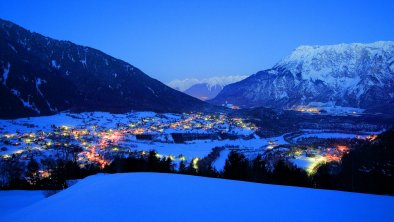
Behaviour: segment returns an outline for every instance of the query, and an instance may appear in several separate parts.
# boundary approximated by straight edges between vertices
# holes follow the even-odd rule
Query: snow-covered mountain
[[[246,107],[261,106],[280,108],[288,108],[316,103],[331,104],[338,106],[362,108],[374,111],[387,112],[391,110],[394,104],[394,42],[384,41],[367,44],[358,43],[321,46],[301,46],[297,48],[288,56],[278,63],[271,69],[261,71],[239,82],[226,86],[218,96],[211,101],[215,104],[222,104],[226,102]]]
[[[189,95],[204,101],[210,99],[211,99],[218,95],[221,90],[222,90],[224,86],[220,85],[216,85],[210,86],[209,84],[205,83],[200,83],[192,86],[183,92]]]
[[[183,93],[177,91],[150,77],[137,68],[125,62],[110,56],[98,50],[88,47],[77,45],[68,41],[58,41],[27,30],[13,23],[0,19],[0,118],[13,118],[27,116],[47,115],[66,110],[79,111],[96,111],[127,112],[133,110],[146,110],[164,112],[179,112],[210,108],[211,106]]]
[[[66,222],[107,221],[170,221],[174,222],[195,221],[229,221],[371,221],[392,221],[393,217],[394,198],[387,196],[324,190],[254,183],[202,177],[160,173],[122,173],[124,174],[95,175],[84,179],[67,189],[33,204],[15,209],[8,213],[0,214],[0,220],[9,222],[52,221]],[[23,205],[20,197],[10,198],[0,192],[0,204],[1,197],[5,196],[4,200],[8,200],[8,205],[16,205],[15,202],[19,201],[19,206]],[[327,217],[327,212],[332,212]]]
[[[204,79],[198,79],[194,78],[181,80],[174,80],[168,83],[169,86],[175,89],[197,98],[201,100],[206,100],[214,98],[226,85],[243,80],[248,76],[238,75],[235,76],[222,76],[212,77]]]

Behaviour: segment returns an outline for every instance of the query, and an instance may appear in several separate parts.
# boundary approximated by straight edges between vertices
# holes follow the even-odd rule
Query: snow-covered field
[[[364,109],[352,107],[348,107],[338,106],[333,102],[321,103],[323,102],[312,102],[305,106],[297,106],[292,108],[292,109],[297,111],[315,114],[319,114],[337,116],[346,116],[350,115],[357,116],[361,114],[366,110]]]
[[[349,139],[360,138],[364,139],[368,136],[382,133],[384,130],[373,132],[357,132],[353,133],[337,132],[331,132],[323,130],[316,130],[304,129],[306,130],[302,130],[303,134],[292,139],[295,143],[300,140],[307,138],[312,138],[312,137],[324,139]]]
[[[308,138],[312,137],[328,139],[326,138],[350,138],[348,139],[354,138],[358,136],[359,136],[359,134],[343,133],[307,133],[295,138],[294,140],[297,141],[303,138]]]
[[[16,221],[65,221],[69,222],[88,221],[227,221],[385,221],[394,221],[394,197],[363,194],[344,192],[261,184],[210,178],[170,174],[148,173],[127,173],[125,174],[97,175],[86,178],[70,188],[43,200],[2,217],[0,215],[0,220],[9,222]],[[10,199],[10,204],[14,201]]]
[[[218,158],[213,162],[212,167],[218,171],[218,172],[222,172],[224,169],[225,163],[228,156],[230,152],[230,150],[229,149],[225,149],[221,151]]]

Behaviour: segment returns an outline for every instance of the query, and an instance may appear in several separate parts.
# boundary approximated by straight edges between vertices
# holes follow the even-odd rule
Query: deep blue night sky
[[[269,68],[300,44],[328,44],[362,42],[372,42],[380,40],[394,40],[394,1],[254,1],[250,0],[246,1],[154,1],[150,0],[136,1],[56,1],[52,0],[32,1],[8,1],[0,0],[0,18],[12,21],[33,31],[58,39],[67,40],[99,49],[113,56],[124,60],[138,67],[151,76],[165,82],[176,78],[181,79],[191,77],[201,78],[220,75],[249,75],[263,69]]]

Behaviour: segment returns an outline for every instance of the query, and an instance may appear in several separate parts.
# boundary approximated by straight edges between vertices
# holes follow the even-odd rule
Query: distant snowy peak
[[[320,46],[300,46],[271,69],[261,71],[239,82],[226,86],[211,103],[219,105],[228,102],[243,107],[262,106],[280,108],[290,108],[318,102],[332,104],[338,106],[360,108],[378,112],[390,112],[394,102],[394,42],[388,41],[380,41],[375,43],[363,44],[357,43]]]
[[[193,85],[201,83],[201,81],[195,78],[190,78],[192,79],[186,79],[180,80],[176,79],[171,81],[172,82],[167,83],[167,85],[174,89],[179,90],[177,91],[182,91],[182,92],[189,88]]]
[[[171,81],[167,85],[182,92],[197,84],[206,84],[210,90],[214,87],[220,86],[222,88],[227,85],[236,82],[240,81],[248,77],[249,76],[243,75],[232,75],[228,76],[218,76],[202,79],[193,78],[189,78],[181,80],[176,79]]]
[[[248,76],[219,76],[203,79],[198,79],[192,78],[194,79],[174,80],[167,84],[173,88],[183,92],[189,95],[204,101],[214,98],[226,85],[236,82],[240,81],[246,78]]]

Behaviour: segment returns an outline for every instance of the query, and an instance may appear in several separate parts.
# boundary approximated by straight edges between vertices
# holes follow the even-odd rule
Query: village
[[[266,159],[274,162],[284,158],[297,167],[304,169],[310,174],[316,171],[318,164],[329,161],[339,161],[344,154],[348,152],[347,141],[354,138],[366,139],[368,135],[344,134],[337,138],[329,138],[330,143],[325,142],[329,139],[306,133],[304,134],[288,134],[267,138],[262,138],[256,134],[257,128],[253,123],[238,117],[229,117],[224,114],[185,113],[181,114],[162,114],[151,112],[135,112],[124,114],[114,114],[98,112],[91,113],[63,113],[52,116],[0,121],[0,155],[2,159],[14,157],[27,161],[31,158],[42,159],[49,157],[60,158],[75,161],[82,167],[89,164],[94,164],[101,168],[108,166],[115,157],[127,157],[131,155],[145,155],[151,150],[155,150],[159,158],[170,158],[177,167],[181,161],[192,162],[196,165],[198,160],[210,154],[214,148],[221,147],[221,154],[214,165],[217,171],[223,170],[226,156],[230,150],[236,150],[245,154],[248,158],[253,159],[259,154],[263,154]],[[301,135],[305,138],[294,138]]]

